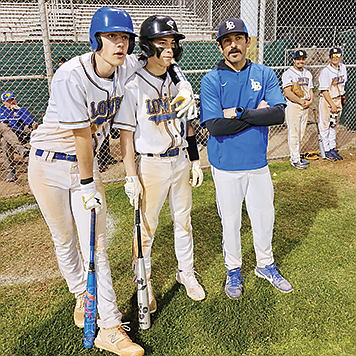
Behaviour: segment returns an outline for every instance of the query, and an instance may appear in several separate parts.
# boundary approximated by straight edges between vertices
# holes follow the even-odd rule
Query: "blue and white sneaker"
[[[242,293],[242,281],[244,281],[244,279],[242,275],[241,274],[241,270],[240,268],[236,268],[231,270],[227,270],[227,275],[225,287],[225,292],[227,296],[231,299],[236,299],[240,297]]]
[[[305,165],[308,165],[310,162],[308,160],[302,159],[301,158],[300,162]]]
[[[330,150],[330,153],[338,160],[343,160],[343,158],[334,148]]]
[[[256,267],[255,269],[255,273],[258,277],[266,279],[274,286],[279,290],[284,293],[288,293],[292,291],[294,289],[293,288],[289,282],[281,276],[277,270],[277,269],[280,270],[274,263],[270,265],[266,265],[265,267]]]
[[[298,161],[294,162],[291,162],[291,165],[296,168],[299,169],[305,170],[307,168],[306,165],[305,165],[302,163]]]

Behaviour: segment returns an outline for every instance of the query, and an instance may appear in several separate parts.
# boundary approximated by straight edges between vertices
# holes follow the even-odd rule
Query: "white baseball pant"
[[[307,123],[308,109],[304,109],[298,104],[288,101],[286,111],[286,121],[288,128],[288,141],[291,158],[291,162],[300,162],[300,148],[302,140],[303,139]]]
[[[321,135],[325,151],[327,152],[336,147],[336,127],[332,128],[330,126],[330,108],[327,102],[323,96],[320,96],[319,105],[319,118],[318,123],[320,134]],[[338,118],[340,118],[342,111],[341,98],[332,98],[339,112]]]
[[[238,171],[225,171],[217,169],[212,166],[212,173],[215,184],[217,205],[222,224],[222,230],[223,238],[222,242],[225,265],[228,270],[234,269],[242,266],[241,241],[241,237],[240,233],[241,223],[242,202],[245,199],[247,211],[251,222],[254,247],[256,255],[257,266],[262,267],[272,264],[274,261],[272,250],[272,242],[274,219],[274,208],[273,203],[274,193],[273,186],[268,166],[256,170]]]
[[[190,166],[186,151],[182,151],[179,155],[172,157],[148,157],[145,155],[141,155],[138,162],[138,172],[139,178],[143,187],[143,193],[141,201],[141,226],[142,248],[144,257],[146,273],[149,278],[151,273],[151,249],[154,239],[154,235],[158,225],[158,220],[159,214],[168,195],[171,216],[173,221],[175,251],[179,269],[185,271],[189,270],[193,268],[193,239],[190,212],[191,212],[192,200],[191,185],[189,184],[190,172]],[[134,271],[137,258],[137,241],[134,236],[133,243]]]
[[[84,210],[80,185],[80,176],[77,162],[72,162],[61,160],[46,160],[35,155],[36,150],[32,148],[30,153],[28,173],[30,186],[51,233],[59,268],[68,285],[69,291],[77,296],[86,290],[86,276],[77,243],[76,230],[85,267],[88,268],[90,247],[90,210]],[[95,159],[94,178],[97,190],[103,195],[103,207],[97,215],[96,226],[95,257],[95,265],[97,284],[97,296],[99,317],[97,326],[105,328],[113,327],[121,323],[121,314],[117,308],[115,292],[113,288],[108,258],[106,251],[106,208],[105,193]]]

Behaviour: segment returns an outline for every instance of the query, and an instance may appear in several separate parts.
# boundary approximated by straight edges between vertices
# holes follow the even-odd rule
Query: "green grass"
[[[255,258],[248,215],[244,208],[242,223],[242,237],[244,289],[242,298],[234,302],[227,298],[223,290],[226,274],[222,254],[220,221],[216,210],[214,185],[210,173],[206,171],[203,186],[193,189],[192,221],[194,232],[195,254],[195,267],[201,276],[200,280],[208,297],[201,303],[191,301],[186,295],[185,288],[175,282],[176,261],[174,253],[172,227],[168,206],[164,206],[152,251],[152,281],[159,308],[152,319],[152,327],[146,331],[138,329],[135,289],[131,267],[131,239],[133,228],[133,210],[126,197],[121,184],[112,184],[106,188],[109,211],[115,222],[115,233],[110,241],[108,251],[115,290],[124,321],[130,321],[130,336],[145,348],[146,355],[169,356],[291,355],[356,355],[355,323],[356,309],[356,189],[350,177],[322,169],[322,165],[312,164],[305,173],[293,169],[288,162],[271,163],[270,168],[274,184],[276,213],[273,246],[275,259],[283,274],[293,285],[295,291],[286,295],[279,292],[266,281],[254,276]],[[75,303],[62,278],[32,281],[31,285],[1,286],[0,305],[0,355],[112,355],[95,349],[87,350],[82,345],[83,332],[75,327],[72,321],[72,313]],[[6,225],[0,225],[1,244],[7,243],[3,233]],[[41,219],[37,210],[30,219]],[[16,220],[20,228],[27,221],[23,220]]]

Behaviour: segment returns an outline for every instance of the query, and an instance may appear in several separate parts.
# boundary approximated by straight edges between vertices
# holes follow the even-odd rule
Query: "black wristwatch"
[[[240,107],[237,107],[235,110],[236,118],[239,119],[243,113],[244,112],[244,108]]]

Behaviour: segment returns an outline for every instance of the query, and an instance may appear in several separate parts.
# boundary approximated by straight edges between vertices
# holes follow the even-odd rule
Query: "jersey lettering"
[[[92,119],[96,124],[100,124],[105,121],[107,120],[107,118],[115,116],[115,114],[119,111],[123,97],[124,96],[119,96],[121,97],[115,97],[109,100],[104,100],[98,103],[96,107],[96,102],[91,102]]]
[[[148,99],[146,101],[146,105],[147,113],[149,116],[149,120],[154,121],[157,125],[162,121],[163,121],[176,118],[176,113],[172,113],[168,98],[164,98],[166,99],[152,99],[154,100]]]
[[[251,80],[251,89],[253,89],[255,91],[260,91],[262,88],[261,84],[260,83],[260,82],[252,80],[254,79],[249,79]]]
[[[335,85],[336,87],[336,85],[343,84],[344,82],[344,76],[342,75],[337,77],[336,77],[332,79],[332,81],[331,85]]]

